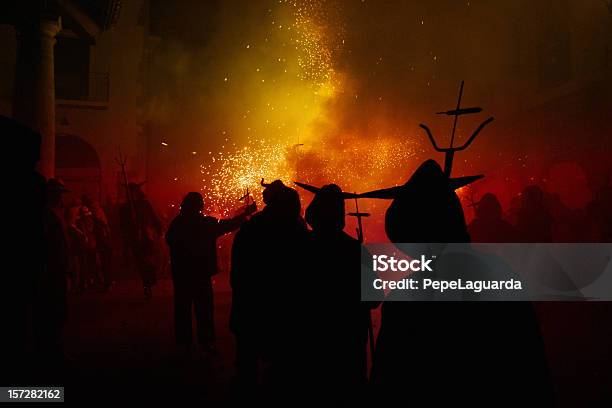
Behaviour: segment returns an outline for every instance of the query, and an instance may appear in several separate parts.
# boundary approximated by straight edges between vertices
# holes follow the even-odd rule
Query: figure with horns
[[[141,188],[144,183],[135,183],[131,182],[126,185],[127,200],[118,211],[123,231],[124,238],[133,256],[136,268],[142,279],[145,298],[152,298],[152,288],[157,281],[156,270],[158,266],[156,260],[158,252],[160,238],[162,234],[162,224],[152,205]]]
[[[258,372],[262,372],[264,384],[276,391],[286,391],[298,384],[305,351],[300,345],[307,341],[302,332],[307,299],[302,280],[307,271],[306,265],[309,259],[307,230],[300,212],[301,206],[298,193],[278,180],[268,184],[262,180],[264,208],[243,224],[235,236],[232,249],[230,281],[232,289],[232,302],[230,320],[230,328],[236,339],[236,374],[234,385],[240,397],[249,396],[257,387]]]

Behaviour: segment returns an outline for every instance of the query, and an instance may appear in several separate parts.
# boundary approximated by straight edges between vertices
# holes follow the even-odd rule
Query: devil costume
[[[529,402],[537,406],[549,404],[549,385],[542,342],[536,317],[531,304],[527,302],[418,302],[387,302],[383,303],[381,325],[377,343],[371,380],[376,397],[392,403],[410,403],[419,393],[420,399],[434,403],[475,403],[493,405]],[[393,202],[386,213],[386,232],[392,242],[421,243],[469,243],[469,238],[462,208],[454,189],[461,186],[461,179],[448,178],[435,161],[429,160],[422,164],[405,185],[362,195],[374,198],[392,198]],[[478,259],[467,257],[446,258],[450,271],[454,263],[480,263]],[[407,387],[415,392],[405,393],[401,391]],[[445,261],[438,258],[437,263]]]

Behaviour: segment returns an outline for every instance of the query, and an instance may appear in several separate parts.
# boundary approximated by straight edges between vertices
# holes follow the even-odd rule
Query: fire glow
[[[241,75],[228,73],[222,77],[224,87],[234,87],[230,92],[234,93],[237,87],[243,87],[249,96],[236,104],[244,107],[240,116],[228,119],[228,127],[220,133],[225,141],[219,150],[206,153],[200,165],[202,190],[212,213],[221,216],[229,216],[241,204],[237,201],[248,190],[255,200],[261,203],[261,179],[268,181],[279,179],[289,185],[295,180],[318,184],[337,183],[345,189],[359,191],[384,183],[396,184],[402,181],[406,171],[406,163],[416,156],[417,150],[413,135],[402,135],[397,128],[376,132],[367,139],[351,134],[341,136],[328,130],[335,120],[328,117],[328,106],[339,95],[348,92],[341,75],[334,68],[334,53],[339,52],[344,44],[342,27],[321,1],[282,1],[266,11],[268,29],[246,42],[241,49],[235,66],[245,67]]]
[[[204,195],[213,213],[223,216],[229,216],[239,204],[238,199],[244,195],[247,188],[257,202],[261,202],[261,188],[259,184],[262,178],[268,181],[279,179],[290,186],[294,180],[317,184],[337,183],[348,191],[362,191],[382,183],[398,184],[403,180],[406,163],[416,159],[417,147],[408,137],[403,143],[398,144],[395,138],[380,138],[370,140],[357,139],[344,142],[345,148],[327,148],[325,141],[313,147],[274,143],[262,139],[250,140],[244,147],[234,147],[210,155],[210,160],[200,166],[204,188]]]

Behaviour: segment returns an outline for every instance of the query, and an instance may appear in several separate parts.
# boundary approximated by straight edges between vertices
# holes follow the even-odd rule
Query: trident
[[[246,206],[248,207],[250,203],[249,187],[246,188],[246,193],[241,197],[237,200],[242,201],[244,201]]]
[[[494,120],[494,118],[490,117],[479,125],[480,126],[475,130],[471,136],[463,145],[454,148],[454,140],[459,116],[478,113],[482,111],[481,107],[461,108],[461,103],[464,85],[464,81],[462,81],[460,87],[458,101],[455,109],[441,112],[437,112],[437,114],[450,116],[454,116],[454,121],[452,129],[450,144],[449,148],[440,148],[437,144],[429,128],[424,124],[418,125],[425,130],[433,146],[436,151],[445,153],[444,172],[449,179],[451,176],[453,161],[455,152],[462,151],[469,147],[476,137],[483,129],[486,126]],[[483,175],[478,175],[476,176],[469,176],[474,181],[483,177]]]

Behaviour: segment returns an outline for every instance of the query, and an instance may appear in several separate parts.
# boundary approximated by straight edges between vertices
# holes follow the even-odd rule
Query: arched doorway
[[[84,193],[96,200],[100,201],[102,192],[101,183],[102,182],[100,161],[96,151],[90,144],[78,136],[70,134],[58,134],[56,137],[56,177],[62,179],[67,188],[71,190],[69,194],[69,198],[80,198]]]

